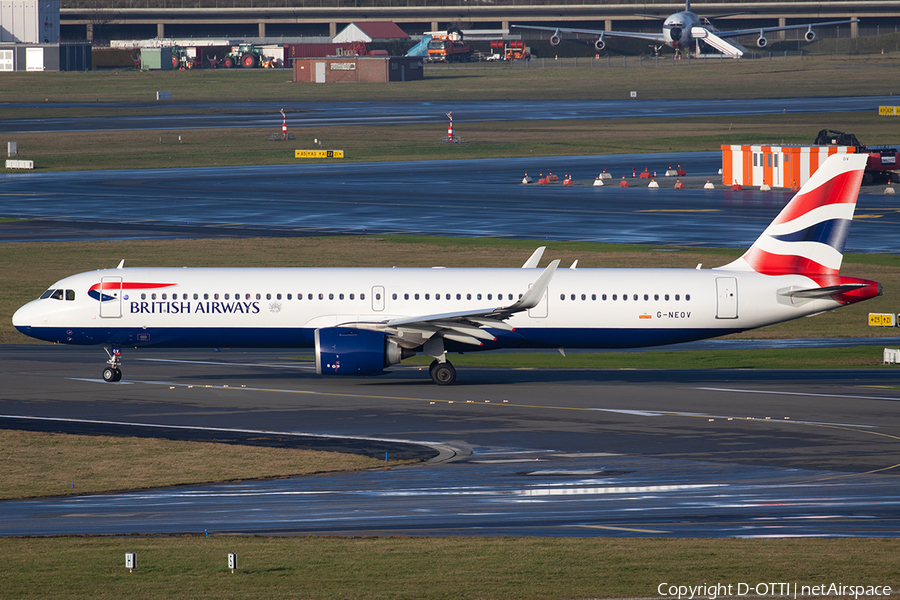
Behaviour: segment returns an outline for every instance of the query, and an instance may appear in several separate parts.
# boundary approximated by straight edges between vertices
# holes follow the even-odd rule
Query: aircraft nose
[[[18,328],[31,326],[32,314],[32,309],[31,302],[18,309],[14,314],[12,320],[14,327]]]
[[[681,40],[682,34],[682,29],[674,27],[670,29],[670,35],[673,42],[677,42]]]

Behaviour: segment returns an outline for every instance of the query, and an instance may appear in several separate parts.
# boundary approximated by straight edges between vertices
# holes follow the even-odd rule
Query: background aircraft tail
[[[727,270],[750,270],[767,275],[799,274],[804,275],[837,275],[840,270],[845,242],[853,216],[867,158],[865,154],[840,154],[829,157],[785,207],[744,255],[735,261],[718,269]]]

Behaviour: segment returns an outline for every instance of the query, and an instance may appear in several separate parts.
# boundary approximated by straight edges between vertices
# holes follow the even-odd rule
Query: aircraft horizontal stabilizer
[[[779,295],[794,298],[812,299],[829,298],[834,294],[838,294],[852,291],[862,288],[867,287],[868,283],[849,283],[808,289],[794,289],[793,287],[779,291]]]

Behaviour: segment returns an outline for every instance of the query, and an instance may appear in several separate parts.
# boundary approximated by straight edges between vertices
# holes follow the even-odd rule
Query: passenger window
[[[333,293],[329,293],[328,298],[329,300],[333,300],[334,299],[334,295]]]
[[[633,300],[636,301],[638,300],[638,295],[636,294],[633,295]]]
[[[313,300],[314,297],[312,293],[309,293],[307,297],[308,300]]]
[[[586,300],[586,295],[584,294],[581,295],[581,299],[582,301]]]
[[[366,294],[362,293],[360,295],[360,300],[365,300],[365,295]]]
[[[560,294],[560,300],[563,301],[565,300],[565,294]]]
[[[604,302],[605,301],[607,300],[607,296],[606,294],[602,294],[601,298]]]
[[[209,295],[210,294],[206,293],[205,292],[203,296],[204,300],[208,300],[209,299]]]
[[[292,298],[292,294],[288,293],[286,297],[286,298],[289,302]]]
[[[492,300],[492,294],[487,294],[487,300]]]
[[[461,300],[461,294],[459,293],[456,294],[456,299],[459,300]]]
[[[325,299],[324,298],[324,294],[323,293],[319,293],[318,295],[318,299],[321,300]]]
[[[219,294],[215,292],[213,296],[214,300],[218,300],[219,298]],[[155,298],[155,294],[153,294],[154,300]]]
[[[75,299],[75,294],[74,290],[66,290],[65,293],[67,302],[68,301],[74,301]]]
[[[615,294],[612,295],[612,299],[613,301],[617,300],[617,295]]]
[[[649,296],[648,294],[644,294],[643,298],[644,300],[645,301],[649,300]]]
[[[472,297],[471,293],[467,293],[466,298],[467,300],[471,300],[472,298]]]
[[[344,295],[345,294],[341,293],[339,295],[339,300],[344,300]]]
[[[230,298],[229,294],[228,293],[224,294],[224,300],[229,300]]]
[[[398,295],[396,293],[392,293],[392,298],[393,300],[397,300],[398,299]]]
[[[409,300],[409,295],[408,293],[404,293],[404,300]]]
[[[481,300],[482,298],[482,294],[478,293],[480,294],[477,294],[477,300]]]
[[[593,302],[597,300],[597,298],[596,294],[592,294],[591,298]]]
[[[273,299],[272,298],[271,292],[266,294],[266,299],[269,300]],[[331,299],[331,294],[330,297]]]
[[[349,293],[349,298],[350,300],[354,300],[355,298],[355,294],[351,293],[350,295]]]
[[[151,296],[151,300],[156,300],[157,298],[156,293],[152,293]]]
[[[675,296],[675,300],[677,301],[680,300],[680,295],[676,294]]]
[[[261,295],[260,293],[256,293],[256,300],[261,300]]]
[[[146,293],[141,293],[141,299],[144,300],[146,299]]]
[[[685,297],[685,301],[690,301],[691,298],[689,294],[686,294]]]
[[[417,300],[421,299],[420,298],[420,295],[417,293],[414,294],[414,299]]]
[[[659,300],[659,296],[658,294],[654,294],[654,300],[657,301]]]
[[[426,301],[430,299],[430,294],[426,293],[424,297]]]
[[[438,293],[434,295],[436,300],[440,300],[441,299],[441,295],[442,294]]]
[[[628,296],[627,294],[623,294],[623,298],[622,296],[623,301],[627,301],[628,300]]]
[[[445,296],[446,301],[451,299],[451,294],[447,293]]]
[[[669,300],[669,295],[667,294],[664,295],[664,300],[667,301]]]
[[[282,299],[282,295],[279,293],[277,294],[276,295],[276,300],[280,300]]]

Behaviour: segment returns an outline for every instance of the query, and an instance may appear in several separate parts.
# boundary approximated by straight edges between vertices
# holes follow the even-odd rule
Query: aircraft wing
[[[714,30],[715,35],[724,38],[756,34],[799,29],[810,29],[814,27],[848,24],[857,22],[857,19],[852,19],[848,20],[800,24],[795,25],[755,28],[737,30],[717,31]]]
[[[436,334],[440,337],[470,345],[482,345],[482,340],[494,341],[494,336],[481,328],[488,327],[510,331],[514,328],[504,321],[516,313],[526,311],[537,306],[541,301],[560,261],[555,259],[542,272],[517,301],[510,305],[465,311],[398,318],[375,323],[346,323],[341,326],[352,326],[383,331],[394,336],[400,341],[407,341],[413,346],[419,345]]]
[[[662,33],[648,33],[598,30],[586,29],[564,28],[512,25],[510,27],[533,30],[548,31],[556,33],[566,33],[583,34],[607,37],[609,36],[648,40],[661,44],[665,43],[665,39]]]

